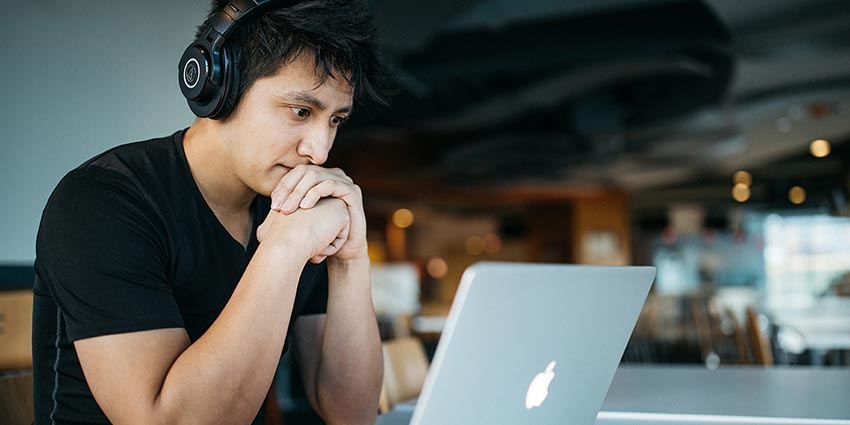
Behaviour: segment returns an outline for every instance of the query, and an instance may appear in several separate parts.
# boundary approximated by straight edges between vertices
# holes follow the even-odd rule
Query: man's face
[[[313,59],[308,55],[302,55],[280,68],[279,73],[259,79],[244,93],[232,115],[222,123],[224,149],[228,152],[232,169],[243,183],[257,193],[268,196],[283,176],[292,168],[301,164],[321,165],[326,161],[339,125],[350,114],[353,100],[353,90],[343,78],[327,78],[323,84],[318,84]]]

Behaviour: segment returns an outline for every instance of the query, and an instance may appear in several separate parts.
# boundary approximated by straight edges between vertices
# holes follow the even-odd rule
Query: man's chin
[[[275,166],[267,175],[267,177],[257,185],[259,187],[253,187],[254,191],[263,196],[270,197],[273,191],[277,186],[280,181],[290,170],[289,168],[281,166]]]
[[[276,182],[271,184],[271,179],[260,181],[248,185],[249,188],[258,195],[266,197],[270,197],[271,193],[274,189]]]
[[[260,195],[266,197],[270,197],[275,187],[277,182],[276,181],[273,185],[265,184],[258,190],[254,190]]]

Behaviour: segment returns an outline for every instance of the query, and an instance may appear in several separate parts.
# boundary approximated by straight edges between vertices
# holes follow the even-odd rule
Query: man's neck
[[[183,145],[191,173],[203,197],[216,214],[220,216],[237,216],[247,213],[256,193],[242,182],[235,173],[228,153],[225,148],[226,140],[222,140],[219,132],[215,129],[216,124],[204,119],[197,119],[184,135]]]

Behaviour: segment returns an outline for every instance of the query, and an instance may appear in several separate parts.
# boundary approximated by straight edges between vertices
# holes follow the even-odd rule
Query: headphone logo
[[[197,84],[199,79],[200,71],[200,66],[198,62],[195,58],[190,58],[187,62],[184,67],[183,72],[183,78],[185,86],[190,89],[194,88]]]

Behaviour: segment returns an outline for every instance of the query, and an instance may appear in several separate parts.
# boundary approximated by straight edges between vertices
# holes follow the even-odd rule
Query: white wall
[[[31,264],[35,255],[34,242],[41,212],[51,191],[64,174],[92,156],[118,144],[167,135],[190,124],[193,117],[180,94],[177,84],[177,61],[209,7],[208,0],[28,0],[3,3],[4,22],[0,29],[3,49],[0,58],[0,203],[0,264]]]

